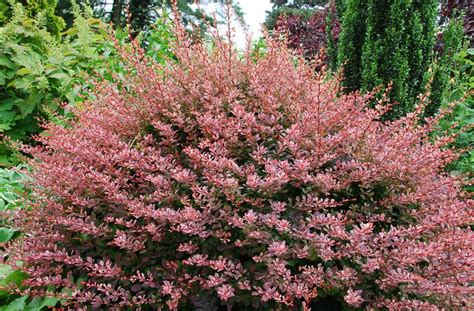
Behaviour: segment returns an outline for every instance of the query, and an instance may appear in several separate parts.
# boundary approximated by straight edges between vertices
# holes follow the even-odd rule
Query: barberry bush
[[[215,38],[211,45],[189,40],[178,23],[173,54],[178,61],[156,63],[145,58],[143,51],[122,52],[123,62],[132,69],[117,83],[97,82],[93,98],[74,111],[76,117],[66,126],[48,124],[38,146],[29,148],[33,181],[28,208],[17,215],[16,226],[25,234],[9,244],[7,260],[29,276],[16,291],[29,295],[58,297],[69,307],[211,310],[226,307],[242,310],[308,309],[326,300],[337,301],[348,308],[433,310],[438,308],[459,309],[474,307],[474,251],[472,201],[462,189],[465,180],[444,173],[443,168],[457,157],[457,152],[445,147],[453,141],[452,137],[429,138],[437,118],[419,122],[425,98],[416,111],[396,121],[379,121],[390,105],[368,106],[374,102],[372,94],[342,93],[338,79],[317,71],[290,51],[285,44],[268,39],[265,53],[257,59],[250,49],[244,54],[235,52],[227,40]]]

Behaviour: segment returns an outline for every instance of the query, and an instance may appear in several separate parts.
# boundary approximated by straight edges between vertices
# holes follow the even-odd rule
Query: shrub
[[[56,39],[60,39],[62,31],[66,25],[62,17],[54,15],[58,0],[21,0],[17,1],[11,0],[0,0],[0,27],[7,23],[15,13],[15,5],[20,4],[25,6],[25,16],[28,18],[40,20],[45,29]]]
[[[88,75],[93,75],[95,70],[105,78],[111,79],[111,72],[120,72],[120,64],[112,56],[116,54],[114,45],[108,38],[106,25],[98,20],[89,17],[87,12],[80,12],[76,9],[76,17],[74,26],[65,33],[61,40],[54,38],[42,24],[41,18],[32,18],[27,15],[28,9],[17,3],[14,8],[11,20],[0,29],[0,95],[0,133],[13,139],[31,143],[30,137],[42,131],[38,124],[38,119],[47,119],[53,114],[65,112],[60,103],[65,102],[74,105],[82,101],[81,89],[90,86]],[[0,166],[9,166],[19,161],[12,155],[12,150],[0,140]]]
[[[462,50],[464,38],[462,19],[458,18],[457,19],[453,18],[448,23],[442,33],[440,33],[438,43],[435,50],[436,52],[436,61],[432,63],[430,70],[431,74],[430,95],[430,104],[428,108],[425,112],[425,116],[432,116],[438,111],[440,107],[448,103],[453,100],[448,94],[455,85],[462,83],[460,77],[455,77],[457,81],[452,81],[451,78],[456,75],[454,74],[455,66],[460,64],[456,62],[456,54]]]
[[[301,51],[305,58],[312,60],[319,58],[332,65],[334,62],[334,51],[339,33],[339,22],[336,16],[336,6],[332,3],[325,8],[314,11],[312,16],[306,19],[297,15],[291,15],[281,16],[276,27],[277,33],[284,32],[287,38],[289,47],[296,50]],[[327,58],[325,53],[321,53],[328,47]]]
[[[25,192],[23,185],[26,179],[26,176],[18,172],[19,168],[14,170],[8,169],[0,169],[0,212],[3,215],[8,212],[22,208],[22,203],[21,199]],[[4,238],[0,239],[0,243],[6,243],[10,239],[13,234],[7,234],[8,238]],[[2,217],[0,220],[0,226],[5,226],[7,219]],[[1,231],[6,228],[0,228]]]
[[[470,41],[470,46],[472,46],[474,42],[474,6],[471,5],[470,1],[464,0],[441,0],[441,6],[442,20],[448,18],[452,18],[460,15],[464,15],[463,19],[464,21],[464,32],[466,36]]]
[[[61,78],[54,78],[57,72],[45,66],[44,61],[47,57],[57,51],[57,43],[45,28],[39,25],[40,22],[26,16],[22,6],[18,4],[15,8],[14,16],[10,22],[0,29],[0,48],[2,52],[0,59],[0,84],[2,91],[0,98],[1,107],[0,132],[5,132],[15,138],[24,137],[29,133],[37,131],[37,127],[34,121],[34,113],[49,108],[53,110],[57,108],[57,103],[52,102],[56,94],[55,90],[61,88]]]
[[[136,74],[126,76],[118,85],[105,81],[96,84],[94,99],[85,103],[68,126],[47,125],[48,135],[39,138],[41,145],[28,150],[35,158],[30,161],[33,197],[28,203],[33,207],[18,214],[16,224],[25,234],[9,246],[8,253],[10,263],[22,262],[17,268],[29,275],[24,292],[34,296],[61,296],[70,307],[119,308],[128,307],[213,310],[219,306],[259,310],[300,307],[336,300],[347,307],[405,309],[467,308],[473,304],[473,235],[469,225],[473,223],[472,202],[461,188],[462,180],[444,173],[443,168],[456,157],[455,152],[444,147],[454,139],[443,136],[432,142],[429,134],[436,120],[418,123],[421,108],[398,121],[379,122],[387,106],[379,105],[374,109],[367,108],[372,95],[340,94],[339,80],[327,78],[276,42],[267,41],[265,53],[258,60],[250,50],[242,56],[220,39],[210,46],[200,43],[190,44],[179,26],[174,54],[179,61],[159,64],[143,59],[143,51],[122,55]]]
[[[291,7],[284,6],[282,7],[274,7],[272,11],[268,12],[268,14],[264,25],[266,29],[271,30],[278,28],[278,24],[280,20],[286,16],[296,17],[303,21],[308,21],[314,13],[314,8],[308,9],[303,9]]]
[[[0,249],[4,252],[4,247],[10,240],[18,237],[18,233],[15,229],[11,227],[10,216],[13,211],[24,208],[22,198],[27,194],[23,185],[26,180],[26,176],[18,172],[19,168],[10,170],[8,169],[0,169]],[[7,288],[13,284],[19,284],[28,276],[23,272],[13,269],[10,265],[4,264],[2,259],[0,266],[0,310],[23,310],[27,307],[27,310],[41,310],[41,306],[52,305],[56,304],[57,299],[53,298],[36,298],[27,303],[28,297],[19,295],[14,293],[10,294],[3,288]]]
[[[413,110],[419,94],[423,92],[426,83],[425,74],[430,64],[436,36],[436,25],[438,1],[431,0],[426,1],[350,0],[345,2],[345,8],[341,20],[341,33],[339,38],[338,59],[339,64],[344,66],[344,85],[348,91],[360,90],[365,91],[381,85],[386,86],[391,83],[390,99],[398,102],[388,117],[397,118]]]
[[[448,73],[451,79],[452,84],[444,96],[442,104],[445,106],[450,102],[460,101],[454,108],[453,112],[441,120],[440,125],[440,130],[458,134],[456,140],[453,144],[458,148],[466,151],[456,162],[450,165],[449,169],[455,172],[469,173],[472,179],[474,171],[474,152],[473,148],[474,136],[474,130],[473,126],[474,122],[474,94],[472,90],[474,89],[474,49],[465,49],[453,55],[451,62],[451,67]],[[474,187],[472,184],[468,189],[474,192]]]

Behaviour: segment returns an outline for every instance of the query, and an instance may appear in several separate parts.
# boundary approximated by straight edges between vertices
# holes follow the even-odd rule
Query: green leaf
[[[26,179],[24,175],[15,170],[9,170],[9,174],[8,177],[11,182],[15,182],[20,183],[24,180]]]
[[[50,77],[60,80],[69,78],[69,75],[65,73],[61,72],[57,72],[59,73],[55,73],[51,75],[50,76]]]
[[[15,270],[7,276],[5,277],[4,282],[6,284],[14,283],[18,286],[20,286],[23,280],[27,279],[28,277],[28,275],[21,271]]]
[[[0,243],[5,243],[9,241],[11,239],[15,232],[14,230],[7,228],[0,228]]]
[[[18,89],[24,89],[26,90],[30,88],[31,86],[31,81],[27,80],[29,79],[22,78],[18,78],[14,80],[7,84],[7,87],[12,87]]]
[[[7,111],[11,109],[16,103],[21,102],[21,99],[15,98],[16,97],[11,97],[1,100],[0,101],[0,112],[3,111]]]
[[[27,116],[27,115],[31,114],[35,107],[40,103],[42,96],[43,95],[36,91],[34,91],[30,93],[30,94],[20,106],[19,104],[20,111],[23,116]]]
[[[26,75],[31,74],[31,73],[30,69],[26,68],[22,68],[18,70],[16,74],[19,75]]]
[[[9,191],[7,192],[0,192],[0,198],[8,202],[13,202],[17,200],[19,198],[15,194]],[[1,227],[0,229],[1,231]]]
[[[9,265],[4,264],[0,264],[0,279],[4,279],[5,278],[14,271],[12,267]]]
[[[10,124],[0,123],[0,132],[10,130],[11,128]]]
[[[14,63],[10,61],[10,60],[7,56],[3,55],[1,56],[0,57],[0,65],[5,66],[11,69],[13,69],[15,67]]]
[[[467,48],[467,53],[470,55],[474,55],[474,48],[469,48],[468,50]]]
[[[0,85],[4,85],[6,81],[5,79],[6,77],[5,73],[2,71],[0,71]]]
[[[26,301],[28,297],[29,296],[23,296],[21,297],[16,299],[9,304],[4,310],[12,311],[19,310],[25,310]]]
[[[464,94],[463,90],[457,89],[452,92],[450,97],[450,101],[455,101],[461,99]]]
[[[59,299],[54,297],[45,297],[43,298],[35,298],[28,304],[27,309],[32,311],[34,310],[38,310],[38,311],[45,307],[54,307],[59,301]]]

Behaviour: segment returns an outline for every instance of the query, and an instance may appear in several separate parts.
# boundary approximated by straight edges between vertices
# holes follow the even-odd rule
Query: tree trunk
[[[116,29],[121,25],[122,9],[123,4],[123,0],[114,0],[113,3],[111,15],[111,21],[113,25],[113,28]]]

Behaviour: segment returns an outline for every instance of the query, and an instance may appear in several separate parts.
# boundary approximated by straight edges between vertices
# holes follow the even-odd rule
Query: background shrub
[[[0,246],[2,257],[0,265],[0,310],[28,310],[33,311],[40,310],[47,306],[54,306],[59,300],[53,297],[29,299],[27,295],[21,296],[15,293],[9,293],[8,289],[21,283],[27,276],[23,271],[16,270],[9,265],[4,263],[4,247],[9,241],[18,237],[19,233],[15,228],[11,226],[11,215],[14,211],[25,208],[24,203],[24,197],[28,194],[23,185],[28,178],[19,172],[21,167],[14,169],[0,169]]]
[[[425,111],[425,116],[432,116],[436,114],[441,106],[445,106],[456,99],[452,95],[453,89],[456,89],[466,79],[455,72],[460,69],[460,63],[456,61],[456,56],[462,49],[465,44],[462,19],[458,18],[454,18],[449,21],[441,34],[435,49],[435,60],[431,65],[428,75],[431,79],[430,88],[430,104]],[[467,94],[463,92],[462,96]]]
[[[36,132],[37,128],[33,112],[47,108],[39,102],[47,102],[48,106],[53,110],[57,108],[57,104],[53,100],[56,94],[55,89],[60,89],[62,82],[60,77],[54,78],[55,70],[58,66],[51,68],[45,67],[45,59],[58,50],[58,44],[46,29],[41,27],[38,21],[27,17],[21,5],[17,5],[12,20],[6,25],[0,29],[0,47],[2,51],[0,64],[1,68],[0,83],[2,89],[1,98],[1,107],[2,111],[0,129],[15,138],[25,136],[30,132]]]
[[[0,104],[0,133],[12,139],[32,144],[30,137],[42,131],[38,124],[44,120],[55,119],[55,115],[65,115],[71,107],[80,104],[93,86],[93,81],[98,75],[102,79],[113,80],[124,74],[124,69],[116,50],[117,45],[131,47],[128,41],[129,37],[127,32],[119,31],[112,33],[108,25],[93,17],[87,8],[81,10],[75,5],[73,13],[75,17],[73,25],[57,40],[50,34],[40,18],[31,18],[26,14],[27,8],[18,3],[14,8],[10,21],[0,28]],[[173,39],[166,25],[167,15],[157,20],[151,29],[140,36],[140,43],[146,47],[148,55],[159,61],[169,54],[168,47]],[[20,160],[7,141],[2,139],[0,143],[0,166],[8,166],[18,164]]]
[[[449,166],[449,169],[456,173],[467,173],[471,178],[474,170],[474,153],[473,149],[474,135],[474,98],[473,94],[474,84],[474,49],[464,49],[459,52],[454,54],[450,62],[451,66],[449,67],[448,76],[451,82],[442,99],[442,106],[445,107],[454,101],[459,103],[454,107],[453,112],[441,120],[440,125],[440,131],[447,131],[457,135],[457,138],[453,145],[460,150],[464,151],[460,158],[456,162]],[[470,191],[474,190],[471,185]]]
[[[466,36],[470,42],[470,46],[472,47],[474,43],[474,6],[467,0],[441,0],[441,11],[442,15],[441,19],[442,21],[447,19],[461,15],[463,16],[463,21],[465,33]]]
[[[419,94],[423,92],[426,84],[425,75],[432,59],[432,51],[435,43],[436,23],[438,8],[438,1],[422,1],[374,0],[354,1],[350,0],[345,3],[345,8],[341,22],[341,30],[338,53],[338,63],[344,66],[344,85],[349,91],[360,90],[372,90],[375,86],[393,84],[390,93],[391,100],[398,102],[389,117],[397,118],[413,110]]]
[[[131,73],[117,83],[97,82],[93,100],[86,101],[67,127],[50,124],[38,147],[29,147],[33,194],[28,203],[32,208],[19,213],[15,223],[25,234],[8,247],[9,263],[22,262],[17,268],[30,276],[22,284],[30,288],[23,292],[38,297],[50,295],[66,299],[65,305],[94,307],[195,308],[211,309],[227,305],[238,310],[317,305],[328,299],[346,307],[403,309],[468,308],[474,304],[472,230],[472,201],[462,189],[463,181],[442,171],[457,155],[445,146],[454,140],[450,137],[430,138],[436,119],[419,124],[422,108],[397,121],[380,123],[387,107],[366,108],[373,95],[342,94],[338,79],[329,79],[299,59],[278,43],[269,41],[260,59],[249,51],[240,56],[220,38],[210,47],[199,42],[192,45],[179,26],[174,55],[179,62],[155,63],[145,58],[143,50],[121,54]]]
[[[311,60],[317,58],[324,61],[326,64],[331,63],[331,66],[335,61],[335,48],[337,44],[337,40],[339,35],[339,22],[336,16],[336,7],[332,4],[323,9],[313,11],[309,11],[313,14],[309,17],[294,15],[280,15],[279,20],[275,28],[278,33],[282,32],[286,35],[288,42],[288,47],[300,51],[306,59]]]
[[[72,87],[79,83],[86,84],[87,73],[93,74],[93,70],[106,71],[106,64],[110,65],[102,55],[110,52],[105,39],[107,35],[104,24],[99,21],[82,16],[78,11],[74,28],[68,30],[65,37],[59,41],[51,35],[42,23],[41,19],[30,18],[25,14],[25,9],[20,3],[14,7],[12,19],[0,29],[0,87],[2,91],[0,95],[0,132],[13,139],[27,141],[31,135],[40,132],[38,121],[42,119],[46,119],[52,114],[62,112],[61,102],[68,102],[74,104],[81,99],[79,87]],[[7,166],[13,164],[17,161],[12,155],[11,150],[2,142],[0,146],[0,166]]]
[[[15,15],[15,6],[20,5],[25,8],[24,13],[26,17],[35,20],[40,20],[42,25],[53,37],[59,40],[61,37],[61,32],[66,25],[62,17],[55,15],[55,11],[58,0],[0,0],[0,26],[3,26],[8,23],[11,18]]]

